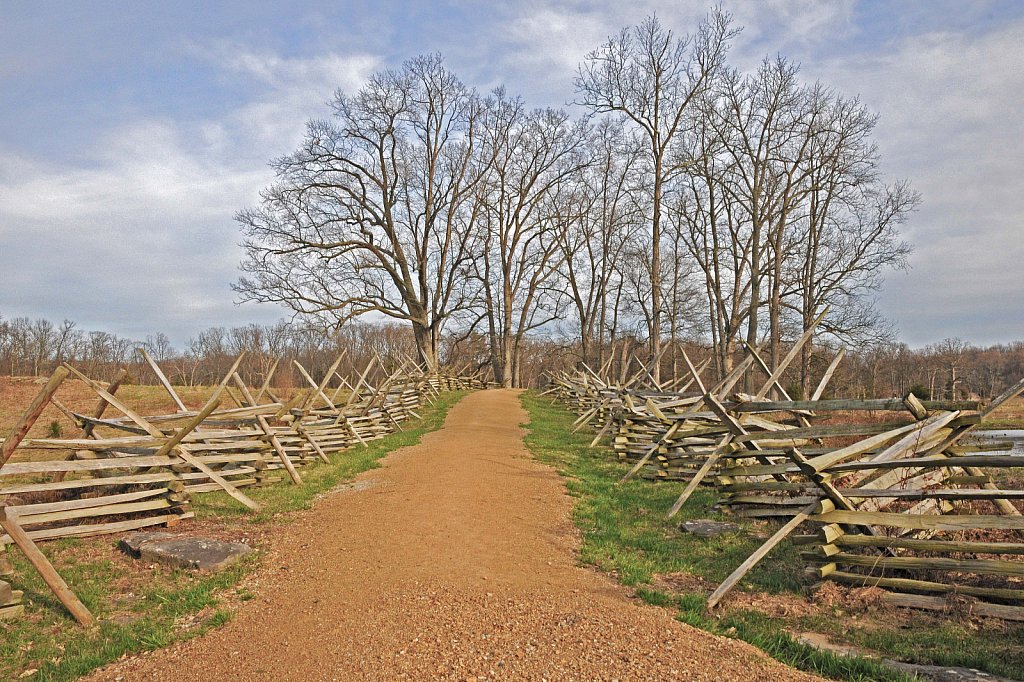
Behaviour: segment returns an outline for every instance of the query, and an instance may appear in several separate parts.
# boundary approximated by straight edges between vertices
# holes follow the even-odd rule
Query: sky
[[[572,79],[583,56],[615,33],[655,12],[664,25],[682,34],[693,29],[711,5],[707,1],[509,2],[331,2],[19,2],[0,0],[0,316],[75,320],[82,329],[108,331],[138,339],[163,331],[179,348],[203,328],[278,321],[287,311],[271,305],[238,304],[230,286],[239,276],[241,236],[233,215],[259,201],[259,191],[274,180],[267,162],[296,148],[308,119],[328,117],[327,101],[337,88],[354,92],[370,74],[420,54],[438,52],[464,81],[484,92],[502,84],[532,105],[566,107],[574,97]],[[726,0],[722,4],[742,29],[729,57],[732,65],[749,71],[765,56],[782,55],[800,64],[805,81],[819,80],[847,96],[858,96],[880,117],[875,136],[887,180],[908,179],[924,200],[902,233],[914,248],[908,271],[888,273],[876,305],[899,326],[900,338],[916,348],[954,335],[980,345],[1024,338],[1024,2],[991,0]]]

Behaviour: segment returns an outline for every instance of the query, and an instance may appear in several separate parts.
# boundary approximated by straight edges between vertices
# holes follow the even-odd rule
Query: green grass
[[[707,539],[680,532],[677,525],[691,518],[725,519],[709,508],[717,497],[711,489],[699,489],[670,522],[664,518],[683,485],[634,479],[623,485],[615,485],[628,469],[607,447],[588,448],[593,434],[571,434],[574,415],[529,391],[521,397],[530,418],[526,443],[538,460],[556,468],[565,478],[569,493],[577,499],[573,517],[581,533],[580,562],[614,574],[623,584],[636,586],[638,596],[651,603],[676,609],[678,619],[701,629],[745,640],[787,664],[830,678],[849,680],[908,680],[905,676],[868,659],[851,659],[823,652],[794,640],[789,631],[812,631],[826,634],[834,641],[855,645],[910,662],[938,665],[971,667],[1007,677],[1024,680],[1024,626],[997,621],[985,622],[976,631],[971,625],[938,619],[932,615],[902,609],[899,619],[854,618],[835,609],[804,616],[772,617],[754,610],[719,608],[712,615],[704,607],[705,595],[696,591],[682,594],[659,590],[651,584],[656,576],[683,573],[703,579],[711,589],[736,569],[773,531],[775,527],[733,517],[726,519],[744,527],[742,532]],[[784,541],[746,575],[738,589],[800,600],[803,588],[798,578],[804,567],[790,544]]]
[[[25,591],[26,617],[9,622],[0,642],[0,675],[12,680],[28,669],[38,669],[32,680],[73,680],[124,655],[161,648],[173,642],[197,636],[230,619],[230,612],[214,609],[220,601],[216,593],[228,589],[255,566],[257,561],[251,558],[219,574],[204,576],[159,567],[151,572],[150,584],[127,609],[109,598],[119,582],[132,578],[134,571],[109,559],[75,560],[76,550],[95,548],[95,542],[71,539],[42,544],[42,548],[80,599],[100,621],[96,627],[87,629],[76,624],[66,613],[39,576],[15,550],[11,552],[16,569],[15,584]],[[176,620],[190,615],[198,616],[195,625],[186,631],[176,626]],[[118,551],[109,539],[105,543],[111,553]]]
[[[207,575],[155,566],[151,569],[120,554],[113,536],[90,539],[64,539],[41,543],[40,547],[80,599],[101,622],[90,630],[75,623],[17,549],[8,550],[17,572],[8,581],[24,592],[25,616],[0,627],[0,679],[16,679],[29,668],[38,670],[29,680],[53,682],[72,680],[124,656],[165,647],[174,642],[195,637],[230,620],[232,612],[220,607],[227,593],[239,602],[254,598],[245,588],[233,590],[240,580],[259,564],[259,553],[252,554],[239,564],[219,574]],[[295,486],[286,481],[263,489],[246,492],[264,507],[255,515],[223,493],[204,494],[195,498],[194,507],[198,519],[223,520],[236,527],[257,524],[268,530],[271,524],[295,518],[297,512],[310,508],[317,495],[363,471],[379,466],[378,460],[390,452],[417,443],[424,434],[440,428],[449,409],[465,394],[461,392],[447,393],[420,412],[424,419],[402,423],[405,431],[345,452],[330,454],[331,463],[299,468],[305,485]]]

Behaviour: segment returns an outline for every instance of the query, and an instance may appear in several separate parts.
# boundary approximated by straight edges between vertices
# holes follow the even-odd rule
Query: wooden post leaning
[[[144,348],[139,348],[140,351],[144,358],[153,370],[158,380],[177,405],[178,409],[183,412],[188,411],[187,408],[181,400],[168,379],[154,359],[150,356]]]
[[[105,389],[113,395],[130,375],[126,369],[121,368],[113,380]],[[95,424],[87,423],[81,426],[78,438],[83,439],[89,438],[98,439],[98,435],[94,433]],[[106,400],[100,397],[96,406],[90,416],[94,419],[101,419],[109,404]],[[67,457],[68,460],[85,456],[96,457],[95,453],[91,453],[87,451],[80,450],[70,452]],[[68,472],[55,472],[53,482],[63,482]]]
[[[291,461],[287,455],[267,421],[263,415],[257,415],[257,421],[282,463],[295,485],[302,485],[302,480]]]
[[[707,603],[707,608],[714,608],[725,594],[755,565],[771,551],[774,547],[811,516],[820,502],[816,500],[803,509],[782,527],[732,573],[709,597]]]
[[[0,446],[0,468],[4,465],[35,423],[48,403],[64,380],[70,372],[61,365],[54,372],[43,388],[26,410],[22,416]]]
[[[330,459],[308,431],[301,423],[296,423],[296,432],[300,435],[310,444],[321,460],[321,461],[330,464]]]
[[[4,506],[0,506],[0,525],[22,551],[58,599],[76,619],[80,624],[88,626],[94,624],[95,620],[89,610],[85,607],[18,523],[14,516],[8,514]]]

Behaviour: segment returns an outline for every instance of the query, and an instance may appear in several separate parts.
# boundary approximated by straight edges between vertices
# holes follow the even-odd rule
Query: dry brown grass
[[[24,411],[46,382],[47,377],[0,377],[0,435],[6,436],[18,421]],[[116,395],[132,408],[142,415],[170,414],[178,411],[175,403],[162,386],[138,385],[125,385],[120,388]],[[89,415],[97,404],[97,396],[85,383],[78,379],[68,378],[62,384],[54,397],[71,411]],[[29,432],[27,438],[46,438],[50,436],[50,429],[53,422],[59,423],[64,438],[76,437],[79,427],[50,402]],[[189,409],[200,409],[212,393],[213,387],[207,386],[174,388]],[[21,449],[16,452],[11,461],[25,461],[41,457],[52,458],[56,451],[36,451]],[[275,394],[286,400],[296,394],[297,388],[274,389]],[[115,409],[109,408],[104,417],[118,417],[122,415]],[[100,428],[96,433],[112,437],[116,432]],[[221,406],[225,409],[235,406],[227,399]]]

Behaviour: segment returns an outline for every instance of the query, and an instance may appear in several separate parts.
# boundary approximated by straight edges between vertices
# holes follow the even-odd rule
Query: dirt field
[[[42,388],[49,377],[6,377],[0,377],[0,434],[5,434],[13,427],[24,411]],[[147,386],[125,385],[116,394],[143,414],[174,413],[177,409],[173,401],[161,386]],[[69,409],[87,414],[93,410],[97,402],[97,395],[82,381],[69,376],[61,385],[55,397]],[[78,431],[77,427],[52,404],[48,404],[36,424],[29,433],[30,438],[48,437],[48,426],[53,421],[60,423],[68,438]],[[208,387],[174,387],[187,406],[194,409],[202,406],[213,388]],[[111,409],[108,416],[122,416],[117,410]]]
[[[714,636],[677,622],[666,609],[641,605],[605,577],[574,565],[575,538],[569,515],[572,504],[557,474],[527,458],[519,425],[527,419],[514,391],[474,392],[451,410],[443,430],[425,436],[420,445],[400,450],[383,460],[384,468],[362,474],[357,482],[329,495],[273,540],[262,569],[248,580],[255,598],[240,605],[233,621],[205,637],[94,673],[89,680],[218,680],[399,680],[810,680],[815,678],[786,668],[744,643]]]
[[[48,377],[0,377],[0,437],[5,437],[20,419],[23,413],[42,388]],[[178,408],[163,387],[154,385],[123,385],[116,395],[142,415],[173,414]],[[70,410],[84,414],[91,414],[98,401],[96,394],[82,381],[70,377],[62,383],[55,396],[58,401]],[[75,438],[79,430],[78,426],[50,402],[28,434],[27,438],[45,438],[55,436],[50,431],[52,422],[59,424],[61,438]],[[175,390],[189,409],[201,409],[212,392],[213,387],[206,386],[186,387],[176,386]],[[17,461],[55,457],[55,451],[22,449],[16,452],[11,461]],[[285,388],[274,390],[283,399],[287,400],[295,394],[296,389]],[[100,426],[96,433],[110,437],[124,434]],[[111,407],[104,417],[121,417],[121,413]],[[225,399],[221,409],[230,409],[236,405]]]

